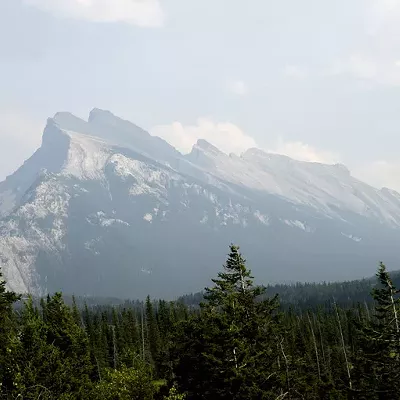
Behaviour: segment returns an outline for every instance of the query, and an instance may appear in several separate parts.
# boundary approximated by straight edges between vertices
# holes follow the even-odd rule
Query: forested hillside
[[[0,380],[2,399],[122,399],[195,399],[400,399],[400,332],[398,292],[383,264],[379,265],[376,284],[368,280],[338,287],[332,292],[333,285],[307,285],[281,288],[284,306],[279,305],[279,295],[271,295],[271,289],[257,286],[238,248],[232,245],[225,267],[202,294],[174,302],[148,299],[144,302],[126,302],[115,305],[85,304],[75,301],[68,305],[59,292],[40,301],[30,298],[24,299],[22,307],[19,295],[6,290],[4,282],[0,284]],[[371,301],[364,301],[364,293],[372,288]],[[191,307],[189,303],[195,304],[202,297],[201,307]]]
[[[355,307],[359,303],[373,303],[373,298],[370,293],[377,284],[376,277],[373,278],[340,282],[306,283],[298,283],[290,285],[284,284],[269,285],[265,287],[265,296],[269,297],[278,295],[280,306],[285,309],[289,308],[293,308],[299,311],[313,309],[321,307],[331,307],[334,301],[338,305],[347,308]],[[198,307],[204,298],[204,291],[198,293],[181,296],[178,300],[186,305],[192,307]],[[390,272],[390,274],[395,286],[400,287],[400,275],[398,271]],[[120,300],[112,299],[116,303],[120,303]],[[98,299],[91,299],[91,301],[98,302]],[[81,298],[81,303],[85,300]],[[104,303],[105,299],[100,302]]]
[[[277,295],[279,296],[279,303],[281,308],[286,309],[291,308],[299,311],[332,306],[334,302],[341,307],[350,308],[360,303],[373,303],[373,299],[371,296],[371,291],[377,284],[376,277],[357,280],[338,282],[309,283],[281,284],[269,285],[265,287],[265,296],[271,297]],[[84,297],[76,296],[74,300],[81,308],[85,305],[93,306],[106,305],[122,306],[132,307],[132,299],[124,299],[113,297]],[[204,291],[200,292],[189,294],[176,298],[176,302],[182,303],[190,308],[198,308],[204,299]],[[400,275],[399,271],[392,271],[390,275],[396,287],[400,287]],[[73,299],[72,295],[64,295],[64,299],[67,304],[72,305]]]

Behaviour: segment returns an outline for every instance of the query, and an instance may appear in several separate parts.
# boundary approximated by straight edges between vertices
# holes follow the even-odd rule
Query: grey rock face
[[[221,268],[228,245],[232,242],[240,244],[259,283],[352,279],[372,275],[380,258],[396,268],[400,260],[397,248],[400,237],[400,194],[386,188],[379,190],[353,178],[345,166],[300,162],[285,156],[266,153],[258,149],[250,149],[240,156],[225,154],[206,141],[200,139],[189,155],[183,155],[163,140],[152,136],[137,126],[106,111],[94,109],[86,122],[64,111],[48,121],[41,147],[22,167],[0,184],[0,265],[10,288],[20,292],[40,294],[57,290],[82,295],[115,296],[137,298],[148,294],[158,297],[171,297],[202,289]]]

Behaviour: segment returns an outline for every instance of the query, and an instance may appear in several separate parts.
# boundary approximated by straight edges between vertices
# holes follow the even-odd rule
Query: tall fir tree
[[[148,349],[150,357],[150,361],[155,368],[159,360],[159,355],[161,344],[160,336],[159,331],[157,320],[154,309],[153,304],[149,296],[147,296],[145,306],[145,313],[147,326],[146,327],[147,331],[148,345]]]
[[[14,292],[6,290],[6,284],[0,269],[0,386],[0,391],[6,392],[12,388],[13,382],[14,368],[15,346],[17,335],[17,326],[15,316],[13,312],[13,306],[21,297]]]
[[[230,253],[223,270],[213,282],[215,287],[206,288],[205,298],[200,315],[184,326],[183,331],[189,340],[181,342],[185,353],[175,371],[181,390],[189,392],[189,398],[197,399],[206,398],[233,399],[260,399],[283,395],[284,384],[278,362],[280,350],[277,344],[281,338],[278,325],[277,304],[277,297],[260,299],[266,290],[253,285],[253,279],[237,246],[230,245]]]
[[[57,373],[53,375],[54,384],[57,385],[59,392],[59,398],[63,398],[67,393],[82,399],[91,386],[90,377],[93,367],[90,361],[90,349],[88,336],[83,328],[77,324],[74,318],[74,313],[64,302],[61,293],[57,293],[47,301],[47,342],[55,346],[60,353],[59,363],[56,368]]]
[[[38,309],[34,305],[32,297],[29,297],[25,303],[24,307],[21,314],[18,347],[18,357],[15,359],[17,372],[14,378],[13,393],[13,398],[36,399],[51,399],[58,393],[58,389],[54,387],[54,378],[58,373],[61,366],[60,360],[61,356],[60,350],[52,343],[47,342],[48,328]]]
[[[393,284],[384,264],[381,262],[377,273],[378,283],[378,287],[374,288],[372,292],[372,296],[375,301],[375,308],[373,318],[365,320],[360,329],[360,346],[357,355],[357,368],[356,372],[357,382],[356,393],[359,399],[395,399],[399,398],[400,388],[400,323],[399,319],[400,305],[399,292]]]

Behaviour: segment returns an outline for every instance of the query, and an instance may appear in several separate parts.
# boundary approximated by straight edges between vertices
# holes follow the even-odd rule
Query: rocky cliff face
[[[0,184],[0,265],[10,287],[20,292],[44,293],[56,290],[77,294],[140,297],[148,294],[164,297],[200,290],[220,268],[230,242],[240,243],[253,271],[260,282],[348,279],[370,275],[381,258],[395,267],[400,260],[396,250],[400,236],[400,194],[388,189],[379,190],[355,179],[344,166],[301,162],[280,155],[268,154],[258,149],[250,149],[241,156],[224,154],[207,142],[199,140],[189,155],[183,155],[163,140],[152,136],[132,123],[119,119],[109,112],[96,109],[91,112],[87,122],[66,113],[58,113],[48,121],[41,148],[17,171]]]

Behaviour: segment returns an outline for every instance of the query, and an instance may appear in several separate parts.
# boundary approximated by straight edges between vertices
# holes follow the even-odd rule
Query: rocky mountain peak
[[[381,249],[389,263],[400,263],[397,249],[400,238],[400,194],[388,189],[378,190],[352,177],[344,166],[302,162],[280,155],[267,153],[259,149],[250,149],[241,156],[227,155],[205,140],[199,139],[188,156],[183,156],[165,141],[150,135],[139,127],[104,110],[93,109],[87,122],[67,112],[60,112],[48,120],[41,148],[0,186],[0,265],[12,289],[37,293],[58,290],[80,294],[115,295],[140,297],[148,294],[164,297],[182,292],[196,291],[203,287],[221,263],[222,250],[232,241],[242,245],[251,260],[254,272],[265,282],[284,280],[289,275],[294,280],[345,279],[370,274],[376,269],[372,259],[379,259]],[[335,258],[325,256],[335,248]]]
[[[102,119],[103,121],[109,119],[109,120],[116,119],[120,119],[117,117],[111,112],[110,111],[97,108],[93,108],[90,112],[89,114],[88,121],[90,123],[96,120]]]
[[[198,139],[195,145],[194,144],[194,148],[203,150],[204,151],[218,155],[219,154],[223,154],[217,147],[211,144],[211,143],[204,139]]]

